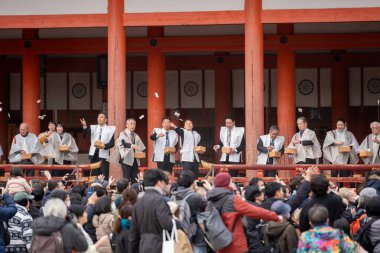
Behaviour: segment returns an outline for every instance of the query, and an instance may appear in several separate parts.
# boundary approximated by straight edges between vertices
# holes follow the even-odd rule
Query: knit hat
[[[368,187],[366,188],[365,188],[361,191],[360,192],[359,196],[362,197],[369,197],[369,198],[373,197],[377,197],[377,192],[374,188]]]
[[[271,206],[271,210],[275,212],[275,213],[284,217],[290,217],[290,213],[291,209],[290,205],[289,205],[285,203],[281,200],[276,200]]]
[[[17,192],[14,196],[14,201],[17,202],[18,202],[24,199],[31,200],[35,199],[34,198],[34,196],[32,195],[30,195],[25,192]]]
[[[230,186],[231,178],[231,176],[227,173],[218,173],[216,177],[214,179],[214,186],[217,187],[226,187]]]

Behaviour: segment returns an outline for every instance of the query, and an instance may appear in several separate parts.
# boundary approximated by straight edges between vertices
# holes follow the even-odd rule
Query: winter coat
[[[299,239],[297,253],[305,253],[324,252],[328,252],[335,253],[343,252],[343,247],[345,253],[355,253],[355,246],[352,240],[346,235],[342,231],[333,228],[327,225],[323,225],[321,226],[317,226],[310,230],[303,233],[302,234]]]
[[[260,228],[261,224],[261,220],[253,218],[247,218],[247,233],[246,231],[247,238],[247,242],[249,250],[250,253],[265,253],[265,249],[264,247],[262,235],[260,234],[260,230],[264,228]],[[258,203],[246,201],[250,204],[257,207],[262,207]]]
[[[308,200],[305,204],[300,214],[300,225],[299,227],[301,232],[307,231],[310,227],[308,216],[308,212],[310,208],[317,204],[326,207],[329,211],[329,221],[332,226],[334,222],[341,217],[344,211],[343,205],[341,200],[337,195],[333,194],[326,194],[322,196],[315,196]]]
[[[60,231],[62,237],[64,249],[64,253],[70,253],[74,250],[78,252],[83,252],[87,250],[88,246],[85,236],[82,234],[81,230],[77,227],[76,223],[71,221],[67,221],[61,218],[52,216],[45,216],[37,218],[33,221],[32,226],[33,234],[36,235],[46,236],[50,235],[54,232]]]
[[[241,220],[242,217],[245,216],[252,218],[276,221],[279,219],[278,215],[275,213],[259,207],[254,206],[244,201],[233,193],[231,189],[217,187],[210,191],[208,197],[208,201],[210,201],[212,206],[216,207],[221,213],[222,219],[228,230],[232,231],[234,227],[233,236],[233,240],[231,244],[225,248],[218,252],[222,253],[240,253],[247,252],[248,250],[246,238]]]
[[[189,206],[191,212],[191,216],[195,223],[196,222],[197,222],[196,218],[198,214],[204,211],[207,205],[207,200],[198,194],[193,191],[192,189],[188,188],[179,187],[177,191],[173,191],[172,194],[175,198],[175,200],[180,200],[184,199],[187,195],[193,193],[192,195],[188,197],[187,202]],[[198,226],[197,232],[193,239],[191,243],[196,245],[199,246],[205,246],[204,235],[201,229]]]
[[[112,213],[107,213],[103,214],[99,215],[101,216],[95,215],[93,218],[93,224],[96,229],[96,234],[97,240],[99,240],[104,236],[109,236],[113,231],[113,225],[114,217]],[[109,244],[100,248],[97,250],[101,253],[112,253],[111,245]]]
[[[129,252],[138,253],[162,253],[162,244],[163,236],[162,231],[165,230],[171,232],[173,226],[172,219],[172,215],[169,208],[160,191],[154,187],[145,187],[145,193],[142,197],[138,199],[133,209],[133,221],[130,239],[130,248]]]
[[[16,214],[17,210],[17,208],[11,196],[7,193],[5,193],[0,200],[0,222],[6,221],[6,222],[10,219]],[[5,248],[6,248],[4,240],[4,236],[5,230],[4,232],[3,226],[0,226],[0,253],[5,253]]]
[[[369,230],[369,237],[371,241],[371,242],[374,247],[373,253],[380,253],[380,219],[371,224],[371,226]]]
[[[294,227],[287,221],[282,222],[278,223],[270,221],[264,233],[264,238],[265,244],[269,243],[271,241],[277,241],[279,247],[280,253],[286,253],[292,250],[297,249],[298,239],[298,237]]]

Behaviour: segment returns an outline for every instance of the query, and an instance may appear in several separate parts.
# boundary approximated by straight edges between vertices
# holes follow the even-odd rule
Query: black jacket
[[[34,220],[31,227],[35,235],[49,235],[54,232],[59,231],[61,232],[64,248],[64,253],[70,253],[74,250],[78,252],[83,252],[87,250],[88,246],[86,239],[79,228],[77,228],[73,222],[69,222],[61,218],[52,216],[44,216],[46,217],[41,217]]]
[[[130,238],[130,247],[129,252],[138,253],[162,253],[162,231],[164,230],[171,231],[173,226],[172,221],[172,215],[168,205],[159,191],[153,187],[146,187],[144,196],[139,199],[134,206],[133,211],[133,223]]]
[[[91,204],[89,204],[86,209],[87,217],[87,223],[83,226],[84,229],[88,234],[94,243],[98,242],[97,241],[96,233],[96,229],[93,224],[92,221],[95,214],[95,206]]]
[[[299,226],[301,233],[310,229],[310,226],[308,217],[308,213],[309,209],[315,205],[319,205],[323,206],[327,208],[329,212],[329,223],[331,227],[337,219],[341,218],[344,211],[344,208],[341,200],[337,195],[333,194],[326,194],[322,196],[315,196],[308,200],[307,201],[303,207],[301,212],[300,215],[300,222]]]
[[[298,188],[297,193],[295,197],[287,200],[285,203],[291,206],[291,213],[297,209],[302,203],[307,198],[310,191],[310,182],[306,181]],[[272,198],[268,198],[263,202],[262,207],[267,209],[270,210],[271,210],[271,205],[276,201],[281,199]]]
[[[262,234],[260,234],[260,230],[261,228],[264,232],[265,227],[260,227],[259,225],[263,226],[261,220],[253,218],[247,218],[247,234],[246,232],[247,237],[247,241],[249,252],[250,253],[265,253],[265,247],[264,247]],[[258,203],[247,201],[250,204],[257,207],[262,207]]]
[[[129,230],[125,229],[127,230],[122,230],[118,235],[117,233],[116,240],[116,253],[128,253],[129,251],[129,250],[130,230]]]

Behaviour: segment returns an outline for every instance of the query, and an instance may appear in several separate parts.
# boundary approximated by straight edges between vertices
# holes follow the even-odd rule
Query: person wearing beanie
[[[233,240],[231,244],[218,252],[223,253],[243,253],[248,251],[247,242],[243,227],[241,220],[242,216],[246,216],[249,218],[261,219],[271,221],[281,221],[282,217],[276,214],[275,212],[263,209],[263,208],[254,206],[244,201],[239,197],[234,195],[232,188],[230,187],[231,177],[228,173],[219,173],[214,179],[214,184],[215,188],[210,191],[208,195],[208,201],[210,202],[211,206],[216,208],[220,211],[222,219],[228,230],[233,233]]]
[[[298,237],[295,228],[287,221],[290,217],[291,207],[285,203],[281,200],[276,200],[272,205],[270,209],[280,216],[284,217],[284,220],[280,222],[276,222],[270,221],[264,232],[264,241],[266,252],[271,252],[273,249],[273,247],[278,247],[280,253],[290,252],[292,250],[296,249],[298,244]]]

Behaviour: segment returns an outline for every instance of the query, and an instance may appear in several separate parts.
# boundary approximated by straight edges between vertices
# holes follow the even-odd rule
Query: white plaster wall
[[[272,99],[271,104],[272,102],[272,107],[277,107],[277,99],[278,95],[277,88],[277,69],[271,69],[271,89]]]
[[[59,72],[61,73],[46,73],[46,92],[47,98],[46,105],[48,110],[66,110],[67,98],[67,88],[66,90],[67,82],[67,74],[65,73]],[[40,104],[43,105],[43,103]]]
[[[205,108],[214,108],[215,106],[215,71],[213,70],[205,70],[205,94]]]
[[[147,107],[147,98],[145,97],[140,97],[137,92],[137,87],[139,83],[143,82],[147,82],[147,71],[134,71],[133,74],[133,82],[134,92],[133,90],[134,98],[134,109],[146,109]]]
[[[360,106],[361,98],[361,72],[360,68],[350,68],[349,71],[349,102],[350,106]]]
[[[10,76],[10,110],[18,110],[22,109],[20,108],[22,92],[21,85],[21,74],[19,73],[11,73]]]
[[[88,110],[90,107],[90,74],[87,72],[77,72],[73,73],[69,73],[69,93],[70,110]],[[73,86],[78,83],[81,83],[85,85],[86,89],[86,95],[82,98],[77,98],[72,95],[72,90]]]
[[[380,79],[380,67],[368,67],[363,69],[364,81],[363,89],[364,95],[364,106],[374,106],[378,104],[378,100],[380,100],[380,93],[374,94],[370,92],[369,91],[367,87],[368,81],[373,78],[375,78]]]
[[[317,88],[317,69],[313,68],[306,68],[302,69],[296,69],[296,106],[299,107],[315,107],[315,109],[318,105]],[[299,83],[304,79],[308,79],[309,80],[313,83],[314,87],[313,92],[309,95],[303,95],[299,92],[298,87]]]
[[[92,14],[107,13],[107,0],[44,0],[4,0],[0,0],[0,15],[37,15],[60,14]]]
[[[174,70],[175,71],[166,71],[165,80],[166,85],[165,90],[166,94],[165,95],[166,108],[173,109],[179,108],[178,107],[178,71]]]
[[[181,103],[181,107],[184,108],[202,108],[202,71],[200,70],[182,70],[181,73]],[[198,86],[198,91],[195,96],[189,96],[185,93],[184,88],[186,83],[191,81],[195,82]]]
[[[96,110],[101,110],[102,108],[102,89],[98,89],[97,86],[97,73],[95,72],[92,73],[92,77],[93,97],[93,109]]]
[[[244,96],[245,98],[244,91],[244,82],[245,84],[244,70],[242,69],[233,69],[232,72],[232,86],[233,100],[232,104],[233,108],[244,108]]]
[[[329,68],[321,68],[320,71],[320,81],[321,103],[321,107],[330,107],[331,105],[331,69]]]

